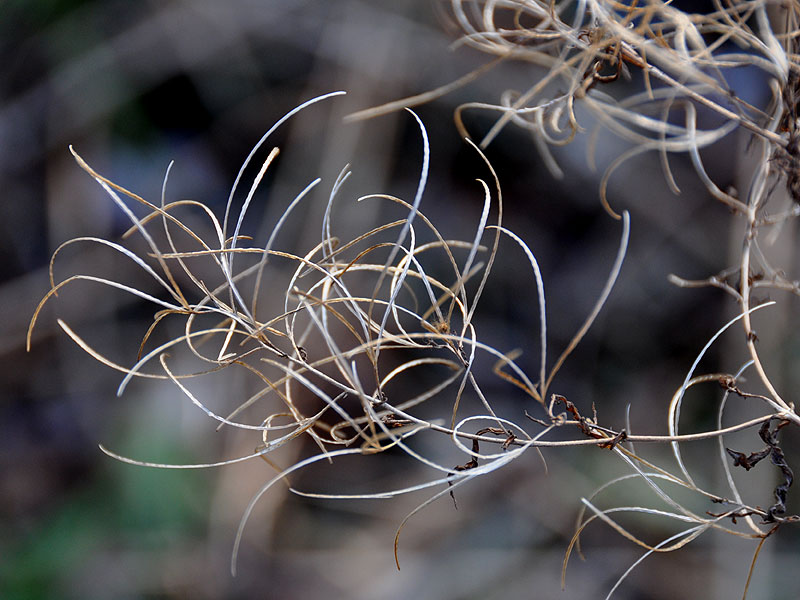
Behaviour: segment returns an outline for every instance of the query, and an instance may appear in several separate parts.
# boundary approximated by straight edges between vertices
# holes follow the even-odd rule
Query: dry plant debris
[[[768,247],[800,212],[798,94],[798,2],[716,0],[708,14],[689,14],[665,1],[539,0],[451,1],[452,16],[464,33],[458,42],[493,57],[484,67],[438,89],[349,115],[348,120],[364,119],[431,100],[469,83],[505,61],[524,61],[543,70],[527,89],[505,91],[496,104],[474,102],[461,105],[454,118],[468,142],[472,137],[462,118],[466,111],[491,111],[499,117],[473,148],[478,154],[509,124],[526,129],[555,176],[562,172],[549,147],[568,144],[583,129],[580,110],[591,116],[589,163],[594,164],[597,140],[610,133],[628,142],[631,148],[613,160],[601,180],[600,199],[608,214],[621,221],[619,250],[600,296],[566,348],[552,349],[548,341],[545,281],[531,247],[505,225],[500,183],[485,156],[484,207],[472,240],[450,240],[425,215],[422,202],[428,176],[429,148],[426,130],[415,114],[421,135],[422,163],[417,194],[410,200],[378,194],[357,201],[390,203],[406,210],[405,218],[381,224],[347,241],[337,238],[331,209],[348,175],[347,166],[331,188],[319,239],[303,255],[284,252],[273,245],[284,219],[304,202],[319,179],[297,194],[265,243],[240,235],[249,204],[279,149],[270,152],[235,215],[234,205],[245,169],[275,128],[263,136],[241,168],[221,220],[199,201],[152,203],[104,178],[74,153],[77,161],[131,220],[130,235],[140,235],[150,250],[139,256],[117,242],[88,237],[65,243],[100,243],[132,260],[161,290],[159,296],[112,279],[78,274],[53,283],[31,320],[31,331],[42,307],[68,285],[87,280],[137,296],[158,308],[152,327],[143,336],[139,358],[130,366],[117,364],[92,349],[66,322],[58,321],[65,333],[98,361],[125,374],[119,392],[135,377],[166,379],[218,424],[254,431],[261,449],[248,456],[203,465],[159,465],[106,453],[132,464],[172,468],[206,468],[262,456],[302,436],[310,436],[320,452],[278,472],[252,499],[243,516],[233,555],[233,570],[244,526],[256,502],[276,483],[312,463],[348,455],[370,455],[397,447],[436,473],[425,483],[369,494],[324,495],[292,490],[303,495],[333,498],[385,498],[426,489],[436,490],[399,525],[435,500],[537,448],[586,445],[610,451],[631,469],[631,474],[612,480],[584,499],[576,531],[564,558],[564,568],[582,533],[593,521],[601,521],[645,551],[608,592],[610,597],[634,567],[651,554],[677,550],[711,529],[758,541],[744,594],[765,539],[799,517],[785,513],[793,473],[777,439],[778,429],[800,423],[794,404],[773,382],[759,352],[752,316],[776,303],[755,301],[754,292],[766,289],[800,296],[800,284],[771,262]],[[702,348],[678,389],[665,401],[666,435],[648,435],[601,425],[597,412],[590,418],[580,413],[575,402],[551,391],[558,371],[586,334],[609,297],[626,255],[630,224],[628,212],[614,210],[607,196],[608,180],[625,161],[650,150],[659,154],[667,186],[680,191],[670,169],[670,154],[687,153],[705,189],[745,225],[738,261],[703,280],[669,276],[678,287],[717,287],[729,295],[739,310]],[[524,257],[538,294],[529,300],[539,313],[539,337],[529,348],[540,356],[536,373],[526,373],[512,355],[482,342],[474,318],[494,264],[508,259],[510,242]],[[190,384],[195,375],[239,367],[261,379],[264,388],[227,415],[215,414]],[[700,151],[739,130],[750,136],[749,154],[756,158],[747,187],[722,190],[708,174]],[[750,469],[767,455],[783,474],[774,505],[765,510],[743,496],[732,476],[731,465]],[[687,389],[714,382],[722,384],[715,430],[681,434],[680,415]],[[719,441],[719,463],[726,473],[727,490],[703,489],[692,477],[681,452],[682,443],[713,438]],[[537,414],[499,414],[475,373],[475,365],[487,359],[494,364],[494,373],[529,397]],[[743,328],[742,343],[750,359],[726,373],[697,374],[702,357],[727,329]],[[597,496],[606,489],[632,479],[650,488],[659,506],[597,506]],[[625,513],[670,518],[682,528],[676,534],[652,544],[617,521]],[[760,72],[772,97],[767,106],[757,107],[740,98],[727,82],[731,72],[746,67]],[[462,466],[440,464],[417,452],[410,440],[420,435],[439,435],[470,457]],[[722,426],[730,393],[762,406],[762,416]],[[726,434],[755,429],[767,447],[750,455],[724,447]],[[176,216],[178,209],[194,209],[212,224],[214,239],[205,239]],[[681,503],[669,490],[677,486],[726,510],[702,514]],[[182,319],[184,334],[152,349],[147,342],[163,322]],[[652,464],[640,450],[648,443],[670,444],[675,462],[669,466]],[[197,373],[179,373],[169,355],[182,348],[208,366]],[[436,374],[434,385],[407,396],[402,381],[423,371]],[[269,279],[269,295],[282,297],[282,311],[263,315],[258,302]],[[222,283],[212,286],[195,274],[194,265],[202,258],[217,270]],[[271,268],[276,261],[293,264],[293,274],[279,286]],[[238,416],[251,407],[264,407],[261,422],[244,422]],[[466,414],[462,401],[467,393],[479,398],[481,411]],[[302,392],[319,400],[313,411],[295,401]],[[310,104],[328,99],[336,93],[315,98],[288,113],[275,127]],[[421,404],[435,404],[438,418],[418,416]],[[176,231],[197,246],[190,250],[178,248]],[[433,265],[448,264],[448,275],[433,277]],[[754,373],[747,390],[742,389],[745,370]],[[568,439],[549,439],[556,429]]]

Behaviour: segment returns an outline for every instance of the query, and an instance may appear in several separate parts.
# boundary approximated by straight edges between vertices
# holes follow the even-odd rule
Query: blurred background
[[[584,539],[585,562],[572,556],[564,593],[559,589],[563,556],[583,497],[610,478],[629,472],[610,454],[586,448],[544,453],[548,472],[535,452],[457,492],[458,510],[447,495],[411,519],[399,539],[400,571],[394,565],[393,538],[399,523],[429,492],[390,500],[342,502],[300,498],[277,486],[261,500],[245,531],[236,579],[228,571],[235,532],[248,500],[275,472],[262,460],[204,471],[165,471],[122,464],[100,453],[98,443],[133,459],[174,463],[210,462],[252,453],[259,440],[240,433],[221,432],[169,382],[136,382],[117,398],[121,374],[96,362],[59,330],[57,316],[118,363],[132,365],[154,310],[130,296],[79,282],[46,305],[27,353],[24,334],[37,303],[49,289],[48,260],[55,248],[74,236],[95,236],[118,241],[130,223],[69,153],[69,144],[100,174],[156,203],[167,167],[174,160],[166,196],[204,201],[220,219],[236,172],[254,144],[282,115],[310,97],[340,89],[348,94],[313,106],[280,128],[270,142],[282,151],[248,214],[247,231],[262,246],[289,201],[318,175],[323,180],[275,244],[287,250],[306,250],[319,240],[323,207],[337,174],[349,162],[353,171],[337,202],[333,228],[352,235],[381,223],[382,205],[354,204],[363,193],[386,193],[412,200],[422,159],[419,128],[405,111],[346,125],[344,115],[447,84],[490,60],[462,45],[447,2],[257,0],[136,2],[117,0],[7,0],[0,10],[0,175],[4,197],[0,205],[0,352],[0,598],[598,598],[643,552],[603,525],[590,526]],[[675,289],[666,275],[704,278],[728,266],[742,240],[726,210],[706,194],[683,156],[672,162],[682,195],[669,193],[655,157],[642,156],[617,171],[608,189],[613,206],[632,211],[632,244],[617,286],[596,325],[552,385],[588,415],[594,402],[602,423],[623,427],[628,404],[634,433],[665,433],[667,404],[703,344],[737,309],[719,291]],[[622,228],[602,211],[597,195],[599,176],[626,145],[606,135],[597,147],[598,172],[587,166],[587,134],[555,153],[565,177],[553,178],[528,134],[508,126],[486,151],[503,185],[506,224],[529,243],[541,265],[548,300],[550,356],[557,357],[592,308],[614,259]],[[496,102],[505,88],[524,89],[541,74],[533,64],[507,63],[457,91],[416,108],[431,140],[431,175],[421,208],[447,238],[472,239],[480,214],[487,168],[455,130],[452,111],[464,101]],[[617,598],[727,598],[740,596],[756,544],[711,533],[676,553],[650,558],[622,585]],[[538,362],[538,309],[521,301],[535,290],[524,255],[508,243],[479,309],[478,335],[500,350],[523,349],[520,365],[535,374]],[[388,490],[435,476],[398,452],[313,466],[291,480],[299,490],[351,493]],[[795,598],[791,567],[800,550],[790,532],[766,545],[751,584],[751,598]],[[126,263],[101,245],[77,244],[62,252],[55,266],[57,280],[78,273],[126,274]],[[718,187],[743,185],[736,175],[746,166],[746,135],[704,153]],[[521,392],[490,374],[491,361],[479,373],[494,405],[519,423],[525,410],[541,416]],[[712,428],[718,391],[711,389],[688,395],[683,424],[688,432]],[[715,444],[698,443],[685,450],[701,482],[714,490],[720,478]],[[734,370],[743,362],[738,329],[711,351],[700,370]],[[202,382],[205,398],[247,398],[253,382],[225,375]],[[786,357],[798,344],[791,305],[773,322],[775,351]],[[603,495],[600,506],[654,503],[653,495],[631,484]],[[757,504],[771,505],[774,474],[766,466],[746,480]],[[283,468],[315,451],[312,444],[299,441],[272,457]],[[447,440],[430,439],[430,451],[447,465],[467,462]],[[738,86],[756,105],[768,101],[764,82],[743,73]],[[464,121],[477,140],[493,125],[493,114],[467,110]],[[793,362],[782,360],[772,374],[787,390],[800,383]],[[654,544],[677,531],[672,522],[647,520],[647,539]],[[725,442],[748,452],[762,447],[753,431]],[[785,264],[792,266],[793,231],[783,236]],[[744,420],[754,408],[740,401],[731,410]],[[591,116],[583,114],[581,124],[591,131]]]

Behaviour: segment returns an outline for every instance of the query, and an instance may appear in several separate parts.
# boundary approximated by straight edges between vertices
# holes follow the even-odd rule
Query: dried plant
[[[593,0],[452,2],[452,16],[464,33],[459,42],[495,57],[486,66],[438,89],[348,116],[352,121],[423,103],[466,84],[505,61],[524,61],[542,68],[544,73],[525,90],[503,92],[497,104],[467,103],[456,112],[456,126],[470,140],[463,113],[479,109],[500,115],[473,150],[486,162],[483,209],[472,240],[453,240],[425,215],[423,197],[428,175],[429,148],[426,130],[418,118],[423,158],[417,193],[410,201],[382,193],[357,199],[400,206],[406,214],[345,241],[337,238],[332,208],[349,173],[346,166],[331,188],[318,242],[309,243],[304,254],[281,251],[274,243],[287,215],[302,205],[317,179],[293,199],[265,243],[240,234],[252,197],[279,150],[272,150],[252,183],[235,219],[234,203],[246,168],[275,128],[261,139],[242,166],[220,221],[206,205],[193,201],[151,203],[103,178],[75,154],[77,160],[119,206],[150,250],[144,257],[114,242],[95,238],[72,240],[103,244],[133,261],[162,289],[159,296],[112,279],[76,274],[53,284],[33,316],[31,331],[43,305],[68,284],[88,280],[136,295],[160,308],[143,337],[138,360],[130,366],[116,364],[94,350],[62,320],[58,323],[77,344],[101,362],[124,373],[120,394],[133,377],[169,379],[192,403],[222,425],[254,431],[262,445],[254,454],[210,465],[158,465],[104,452],[126,462],[154,467],[203,468],[259,457],[307,435],[320,451],[279,472],[254,495],[242,518],[233,554],[233,571],[243,530],[254,505],[273,485],[314,462],[399,448],[436,474],[423,483],[366,494],[321,494],[290,488],[299,495],[329,498],[387,498],[430,488],[431,497],[410,513],[397,530],[394,553],[403,524],[418,511],[471,480],[499,469],[533,448],[586,445],[612,451],[631,471],[584,497],[576,531],[565,553],[564,571],[584,529],[599,520],[645,551],[608,592],[609,598],[635,566],[648,555],[678,550],[710,529],[755,540],[744,595],[764,541],[783,526],[800,520],[786,509],[793,474],[778,440],[781,428],[800,424],[794,405],[770,378],[753,324],[754,314],[771,310],[775,302],[758,302],[755,295],[769,289],[800,296],[800,284],[770,259],[770,246],[800,213],[798,99],[800,72],[796,50],[798,2],[716,1],[708,14],[688,14],[666,2]],[[553,392],[556,375],[591,327],[609,297],[626,255],[631,219],[627,212],[613,210],[606,184],[623,162],[650,150],[659,154],[666,185],[680,192],[670,169],[670,153],[687,153],[705,188],[743,225],[738,261],[701,281],[669,276],[678,287],[719,287],[735,301],[738,311],[702,348],[677,391],[663,390],[667,435],[647,435],[602,425],[597,413],[587,416],[576,401]],[[582,118],[593,124],[588,161],[593,164],[598,139],[613,133],[631,146],[611,162],[601,180],[600,199],[608,214],[622,222],[618,253],[596,303],[565,348],[552,348],[548,340],[545,281],[531,247],[505,225],[500,181],[482,151],[509,123],[526,129],[555,176],[562,172],[549,147],[567,144],[583,131]],[[474,320],[495,263],[523,254],[537,293],[526,301],[538,311],[539,339],[526,350],[539,354],[537,371],[527,374],[513,355],[483,342]],[[750,135],[749,153],[756,158],[745,187],[723,190],[708,174],[701,151],[736,131]],[[191,384],[194,376],[239,367],[261,379],[263,388],[226,415],[214,413]],[[687,391],[701,383],[719,386],[716,429],[682,434],[680,417]],[[682,443],[716,438],[727,486],[709,490],[683,461]],[[772,506],[761,508],[735,483],[732,468],[750,469],[767,456],[780,472]],[[712,345],[730,328],[741,328],[748,360],[723,372],[699,373],[700,362]],[[532,401],[530,414],[499,410],[474,371],[488,360],[495,374]],[[757,69],[772,94],[769,104],[758,108],[739,97],[727,82],[733,70]],[[633,480],[653,492],[654,504],[601,507],[597,497],[608,488]],[[656,543],[621,522],[630,513],[673,520],[681,530]],[[422,435],[459,448],[469,459],[462,465],[443,464],[420,452],[413,442]],[[725,409],[731,394],[761,406],[761,416],[725,425]],[[726,434],[750,429],[764,448],[751,454],[725,447]],[[180,208],[197,211],[212,224],[216,236],[207,240],[176,215]],[[177,373],[170,355],[182,349],[207,366],[193,373]],[[155,347],[148,343],[160,326],[180,319],[185,333]],[[642,449],[653,443],[669,444],[674,461],[657,465]],[[282,299],[282,311],[265,315],[259,302],[266,293]],[[220,283],[214,286],[196,274],[201,259],[216,270]],[[293,265],[292,274],[278,285],[277,261]],[[285,116],[276,126],[310,104],[337,94],[311,99]],[[480,410],[465,408],[464,396],[477,397]],[[196,246],[180,249],[176,233]],[[240,418],[256,410],[257,422]]]

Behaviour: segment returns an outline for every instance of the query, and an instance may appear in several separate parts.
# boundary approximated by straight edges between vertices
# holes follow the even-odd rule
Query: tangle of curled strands
[[[464,34],[458,42],[491,56],[495,59],[460,80],[431,91],[352,114],[349,119],[361,119],[429,101],[467,84],[504,61],[523,61],[540,69],[527,88],[505,90],[497,103],[465,102],[455,112],[455,123],[464,137],[475,134],[463,123],[465,111],[480,111],[498,114],[495,124],[478,136],[484,148],[510,123],[528,131],[554,177],[564,175],[548,147],[568,144],[587,126],[596,130],[589,139],[588,160],[593,168],[601,131],[629,143],[631,148],[613,160],[601,181],[601,199],[608,213],[618,217],[608,202],[606,189],[611,175],[626,161],[645,152],[658,152],[667,185],[677,193],[679,189],[670,168],[669,154],[686,153],[709,193],[736,212],[744,212],[747,206],[737,195],[718,186],[707,174],[700,151],[742,128],[773,147],[791,180],[795,160],[791,134],[788,140],[777,128],[769,108],[750,105],[733,90],[728,80],[743,68],[755,69],[778,82],[786,82],[788,73],[796,69],[795,54],[787,53],[785,47],[794,43],[790,32],[784,34],[772,25],[767,2],[715,3],[716,9],[703,14],[689,14],[667,2],[600,0],[532,0],[467,2],[451,0],[452,17]],[[790,20],[797,11],[797,2],[789,2],[784,12]],[[699,119],[698,114],[714,114],[716,119]],[[590,116],[579,118],[578,107]]]
[[[122,373],[121,394],[134,378],[166,380],[216,427],[236,428],[254,437],[254,453],[210,463],[171,466],[103,451],[126,463],[159,468],[208,468],[263,457],[274,470],[244,508],[231,556],[233,573],[248,520],[262,497],[283,482],[298,496],[339,501],[385,499],[426,491],[431,494],[398,523],[394,549],[399,569],[399,531],[421,510],[460,487],[504,468],[531,450],[585,447],[620,461],[626,471],[582,498],[574,532],[565,552],[562,575],[586,528],[599,521],[643,552],[614,584],[609,597],[647,556],[680,550],[710,530],[758,543],[745,588],[765,540],[780,526],[799,520],[784,513],[793,476],[776,432],[800,423],[785,382],[773,375],[774,356],[763,352],[771,330],[759,326],[783,299],[762,301],[763,292],[800,297],[800,284],[772,250],[798,215],[798,109],[797,2],[716,2],[708,14],[688,14],[666,1],[536,0],[466,2],[451,0],[452,13],[463,34],[458,42],[493,56],[487,66],[444,88],[350,115],[350,121],[424,102],[473,80],[504,61],[521,60],[542,70],[539,76],[501,94],[496,103],[464,103],[455,114],[457,124],[486,169],[474,187],[483,205],[466,239],[451,239],[423,202],[430,169],[430,143],[423,122],[412,112],[404,116],[419,129],[420,173],[412,198],[376,192],[354,201],[386,205],[393,217],[341,237],[333,208],[347,192],[348,166],[326,190],[319,237],[290,250],[277,244],[283,227],[322,187],[318,178],[296,193],[264,240],[243,234],[248,209],[280,150],[268,152],[254,178],[250,172],[274,128],[256,144],[235,180],[222,217],[198,200],[168,201],[165,183],[160,202],[150,201],[111,182],[74,154],[79,164],[102,188],[132,224],[126,236],[140,236],[146,250],[136,252],[122,243],[90,237],[71,240],[57,249],[51,263],[51,287],[32,316],[32,331],[43,308],[65,288],[83,283],[134,296],[158,311],[124,365],[103,355],[63,320],[58,323],[67,335],[97,361]],[[726,293],[733,313],[706,342],[686,372],[670,389],[646,388],[666,408],[659,435],[599,422],[598,410],[579,394],[561,395],[559,375],[608,302],[629,249],[631,214],[613,209],[606,192],[611,175],[626,161],[645,152],[658,152],[667,185],[678,192],[668,155],[685,152],[718,213],[733,221],[734,264],[716,265],[712,275],[693,280],[671,275],[671,282],[685,288],[713,287]],[[583,322],[558,324],[573,335],[559,346],[548,333],[547,269],[541,269],[532,245],[508,226],[499,178],[482,150],[509,124],[528,130],[554,174],[561,172],[549,148],[571,142],[586,128],[595,128],[587,145],[591,164],[603,133],[622,138],[630,147],[612,159],[600,182],[601,205],[620,222],[605,221],[618,246],[596,299]],[[402,453],[424,469],[424,479],[367,492],[342,489],[332,493],[302,490],[291,481],[296,473],[317,463],[385,456],[388,451]],[[517,279],[527,276],[532,290],[519,300],[536,324],[519,352],[496,347],[485,341],[478,316],[497,264],[511,264]],[[146,276],[149,288],[111,277],[76,273],[58,281],[53,265],[67,246],[94,243],[122,257]],[[700,151],[736,132],[747,137],[751,164],[737,190],[713,181]],[[740,490],[729,463],[749,469],[768,456],[782,473],[771,508],[759,508],[756,490]],[[224,371],[239,372],[257,382],[258,390],[244,398],[208,398],[200,380]],[[768,83],[771,99],[764,107],[750,104],[737,95],[727,80],[744,67],[758,71]],[[734,356],[747,355],[745,361],[703,373],[702,362],[729,330],[739,330]],[[708,383],[703,414],[713,402],[716,422],[704,430],[687,432],[684,406]],[[751,454],[725,449],[725,436],[758,427],[765,450]],[[490,111],[498,117],[474,145],[462,114],[472,110]],[[304,439],[314,451],[280,465],[270,453]],[[683,457],[685,444],[707,440],[718,444],[718,455],[705,453],[697,465]],[[628,502],[608,500],[611,491],[636,484],[646,491]],[[757,416],[732,418],[729,403],[742,400]],[[309,107],[339,94],[316,97],[288,113],[275,127]],[[725,479],[695,474],[696,467],[719,468]],[[648,526],[649,519],[671,523],[673,531]],[[798,329],[788,320],[779,327],[779,335]],[[724,512],[709,513],[708,503],[723,505]],[[659,443],[668,457],[648,454]],[[197,228],[198,215],[209,227]]]
[[[296,253],[281,249],[274,243],[283,224],[319,183],[317,179],[297,194],[264,242],[240,234],[251,200],[280,151],[269,151],[237,211],[238,188],[253,158],[275,128],[304,109],[333,97],[336,93],[315,98],[292,110],[261,139],[245,161],[234,184],[222,220],[200,201],[168,201],[165,182],[160,202],[154,203],[106,179],[74,152],[75,158],[132,223],[126,236],[140,235],[146,250],[140,254],[120,243],[89,237],[70,240],[57,249],[51,262],[51,289],[38,305],[30,324],[29,337],[43,308],[65,289],[83,283],[129,294],[156,307],[155,317],[134,348],[132,364],[124,365],[103,355],[62,319],[59,326],[77,345],[102,364],[123,373],[118,393],[122,395],[133,379],[158,379],[173,383],[177,393],[208,417],[211,425],[238,429],[256,436],[254,453],[201,464],[165,464],[123,456],[102,446],[107,455],[129,464],[166,469],[210,468],[262,457],[278,471],[252,498],[242,517],[232,556],[233,572],[245,526],[258,500],[277,483],[312,464],[352,455],[371,456],[397,448],[435,473],[427,482],[372,494],[321,494],[290,488],[294,494],[331,499],[386,498],[426,489],[441,488],[401,523],[445,493],[507,465],[529,449],[548,444],[549,425],[534,435],[516,421],[524,414],[498,410],[474,372],[487,359],[508,386],[548,414],[544,399],[560,368],[589,329],[608,298],[622,266],[629,235],[629,217],[625,213],[619,251],[595,306],[554,363],[548,362],[547,317],[543,278],[533,250],[502,223],[503,209],[500,184],[489,162],[473,144],[486,167],[487,182],[478,180],[485,202],[471,241],[448,240],[422,209],[430,156],[426,129],[412,112],[422,140],[422,163],[416,195],[409,201],[382,193],[361,197],[358,202],[384,202],[405,211],[405,217],[379,224],[346,241],[336,237],[332,213],[348,175],[345,169],[331,187],[321,228],[322,238]],[[539,316],[537,376],[528,375],[514,360],[518,353],[506,354],[478,339],[475,313],[503,241],[513,242],[504,253],[520,252],[529,269]],[[75,274],[58,281],[54,266],[64,249],[74,244],[98,244],[133,264],[151,283],[151,287],[135,286],[112,276]],[[260,382],[260,390],[233,403],[212,396],[197,382],[228,370],[239,371]],[[415,439],[430,436],[471,456],[468,463],[456,468],[419,452]],[[288,466],[278,466],[268,455],[300,438],[310,439],[319,451]],[[194,212],[211,224],[210,235],[183,212]],[[181,335],[163,340],[177,325]],[[265,314],[266,301],[280,309]],[[481,443],[497,447],[498,452],[486,452]]]

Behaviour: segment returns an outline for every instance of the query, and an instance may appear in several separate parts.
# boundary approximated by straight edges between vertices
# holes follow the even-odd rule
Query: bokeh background
[[[254,0],[165,2],[8,0],[0,8],[0,177],[4,199],[0,203],[0,378],[0,598],[598,598],[642,552],[601,524],[589,528],[584,544],[586,562],[572,557],[564,593],[559,589],[562,561],[583,496],[625,469],[611,454],[589,449],[546,452],[547,472],[535,452],[458,492],[458,511],[446,496],[410,520],[400,539],[401,571],[395,569],[392,544],[396,526],[426,495],[349,503],[298,498],[278,486],[262,499],[246,530],[236,579],[228,568],[238,521],[249,499],[274,472],[261,460],[208,471],[163,471],[122,464],[100,453],[98,443],[141,461],[199,463],[248,454],[259,442],[251,437],[220,431],[169,383],[136,383],[117,398],[120,375],[80,351],[55,324],[58,316],[122,364],[132,364],[154,308],[89,284],[68,289],[45,309],[26,353],[25,332],[36,304],[48,289],[48,259],[59,243],[80,235],[118,240],[129,224],[100,188],[74,163],[69,144],[100,174],[155,202],[168,164],[174,160],[167,196],[205,201],[220,217],[239,166],[257,140],[283,114],[312,96],[342,89],[348,95],[309,108],[275,133],[282,154],[248,215],[249,232],[262,244],[291,198],[317,175],[324,181],[278,240],[283,249],[307,249],[318,240],[323,205],[338,172],[349,163],[353,172],[337,203],[334,225],[351,234],[379,224],[382,208],[353,202],[359,195],[382,192],[412,199],[423,153],[417,123],[404,111],[348,125],[341,118],[351,112],[436,88],[486,63],[488,58],[460,44],[447,2]],[[628,404],[633,432],[665,433],[667,405],[698,350],[735,309],[717,290],[677,290],[666,276],[705,277],[728,266],[742,239],[725,209],[708,197],[682,156],[672,163],[683,194],[674,197],[666,188],[655,157],[644,156],[620,169],[609,186],[613,205],[632,211],[632,244],[617,287],[599,320],[552,386],[588,413],[595,402],[602,422],[623,427]],[[557,356],[593,305],[616,253],[621,227],[601,210],[596,189],[604,167],[626,147],[622,142],[601,136],[596,173],[586,163],[587,135],[554,152],[566,175],[554,179],[527,134],[509,126],[486,150],[503,186],[507,224],[530,244],[541,264],[548,299],[550,356]],[[541,74],[529,63],[507,63],[459,90],[416,108],[431,137],[431,177],[421,209],[451,238],[472,239],[484,197],[475,179],[489,176],[477,154],[459,138],[451,115],[465,101],[496,102],[505,88],[524,89]],[[675,554],[647,559],[617,593],[618,598],[727,598],[740,596],[755,544],[710,534]],[[538,314],[523,254],[508,244],[481,305],[478,332],[501,350],[524,349],[520,363],[533,374],[538,363]],[[291,480],[299,489],[333,492],[377,491],[408,485],[434,476],[398,453],[311,467]],[[790,532],[766,545],[754,576],[750,598],[795,598],[791,567],[800,550]],[[742,185],[736,174],[747,167],[746,136],[732,137],[703,154],[719,187]],[[125,266],[106,249],[86,244],[69,248],[56,263],[56,274],[124,272]],[[480,373],[496,407],[521,422],[532,402],[506,383],[492,378],[489,365]],[[765,326],[764,349],[787,357],[798,344],[791,306]],[[684,415],[687,431],[711,427],[718,391],[692,394]],[[701,370],[735,370],[742,358],[737,330],[712,350]],[[710,488],[719,484],[716,449],[711,443],[688,447],[687,458]],[[246,398],[252,383],[225,375],[202,382],[207,398]],[[639,485],[605,495],[601,506],[653,503],[653,497]],[[774,475],[766,467],[746,480],[757,504],[770,505]],[[768,101],[764,82],[743,72],[736,91],[756,104]],[[772,374],[787,390],[800,383],[791,360],[781,359]],[[444,440],[430,440],[430,451],[453,466],[467,460]],[[491,127],[493,115],[469,110],[464,120],[477,139]],[[283,467],[315,451],[302,441],[273,457]],[[649,520],[648,539],[655,543],[677,531],[671,522]],[[729,442],[750,451],[761,445],[752,431]],[[788,268],[792,266],[793,231],[781,237]],[[736,418],[756,415],[740,402]],[[583,114],[581,124],[591,131],[592,116]]]

